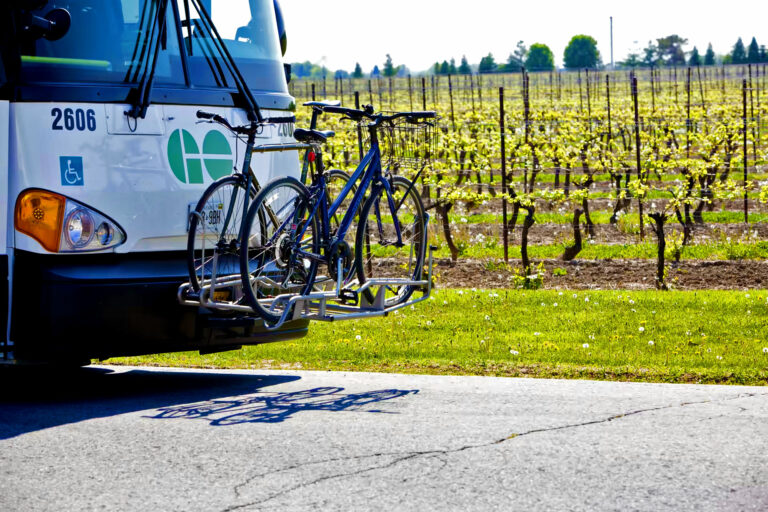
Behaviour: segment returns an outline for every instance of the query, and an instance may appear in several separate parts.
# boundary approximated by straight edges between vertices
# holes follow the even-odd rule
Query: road
[[[768,388],[354,373],[274,371],[203,371],[113,367],[92,367],[68,374],[2,372],[3,397],[0,403],[0,511],[74,510],[484,510],[768,510]]]

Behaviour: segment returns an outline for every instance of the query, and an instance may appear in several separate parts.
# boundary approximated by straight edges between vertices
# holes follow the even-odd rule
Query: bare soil
[[[651,260],[608,260],[575,260],[571,262],[556,260],[536,260],[536,264],[542,262],[546,271],[543,288],[554,289],[655,289],[656,263]],[[667,281],[671,288],[686,290],[711,289],[731,290],[768,289],[768,261],[684,261],[679,264],[670,266]],[[508,288],[513,286],[514,268],[520,268],[520,260],[511,260],[507,269],[500,260],[461,260],[453,266],[449,258],[436,261],[437,286],[447,288]],[[567,275],[561,276],[552,275],[555,268],[564,269]]]

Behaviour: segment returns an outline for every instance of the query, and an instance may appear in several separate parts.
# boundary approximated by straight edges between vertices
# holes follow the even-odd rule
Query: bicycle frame
[[[309,219],[313,218],[319,211],[322,228],[322,235],[327,247],[340,240],[344,239],[352,223],[355,213],[358,209],[370,185],[374,182],[374,192],[378,193],[381,186],[385,189],[390,210],[392,215],[397,241],[394,245],[403,246],[400,224],[396,214],[397,210],[392,194],[392,190],[387,180],[382,178],[381,157],[377,138],[372,138],[372,145],[332,205],[328,207],[325,197],[327,193],[323,174],[322,155],[321,151],[317,149],[318,161],[318,182],[309,188],[315,197],[313,210],[310,215]],[[358,181],[361,181],[352,199],[352,203],[345,213],[335,236],[331,239],[329,227],[331,217],[335,214]],[[325,257],[299,250],[301,255],[321,262],[326,261]],[[297,240],[301,240],[310,224],[308,221],[297,236]],[[381,216],[377,206],[377,221],[381,230]],[[294,219],[287,219],[281,229]]]

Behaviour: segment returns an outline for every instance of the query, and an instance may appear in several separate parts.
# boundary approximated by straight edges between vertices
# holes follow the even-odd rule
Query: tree
[[[624,61],[618,62],[618,65],[622,67],[633,68],[641,66],[643,63],[638,53],[630,53]]]
[[[535,71],[549,71],[554,69],[554,59],[553,54],[549,47],[544,44],[536,43],[531,46],[525,59],[525,66],[528,70]]]
[[[466,56],[462,56],[461,63],[458,69],[458,73],[461,74],[471,74],[471,68],[468,63]]]
[[[495,71],[497,67],[495,60],[490,52],[487,56],[482,58],[479,65],[478,70],[479,73],[490,73]]]
[[[383,71],[383,77],[393,77],[397,74],[397,69],[393,65],[392,59],[390,54],[386,54],[386,60],[384,64]]]
[[[747,56],[747,63],[756,63],[760,62],[760,52],[759,47],[756,41],[755,37],[753,37],[748,47]]]
[[[643,57],[642,62],[644,66],[649,67],[653,67],[659,65],[660,59],[658,52],[658,47],[652,42],[654,41],[649,41],[647,47],[643,49]]]
[[[345,70],[336,70],[334,74],[334,78],[336,79],[349,78],[350,74]]]
[[[704,59],[704,65],[707,66],[711,66],[715,64],[715,54],[712,47],[711,43],[709,43]]]
[[[746,63],[747,57],[745,48],[742,39],[739,37],[731,53],[731,63],[736,64],[741,64]]]
[[[594,68],[598,67],[600,63],[600,56],[595,39],[587,35],[577,35],[572,37],[564,52],[564,61],[565,67],[571,69]]]
[[[768,62],[768,50],[764,45],[760,45],[760,62],[763,63]]]
[[[377,65],[376,64],[370,74],[371,78],[379,78],[381,75],[381,73]]]
[[[457,73],[457,69],[455,64],[455,60],[453,57],[450,61],[449,66],[449,74],[455,74]]]
[[[352,76],[354,78],[362,78],[363,74],[361,66],[359,63],[356,63]]]
[[[695,45],[693,49],[691,52],[688,63],[691,66],[699,66],[702,64],[702,60],[700,55],[696,46]]]
[[[441,69],[440,64],[439,62],[435,62],[433,66],[433,72],[435,75],[439,75]]]
[[[450,68],[448,62],[444,60],[440,66],[440,73],[438,74],[444,75],[448,75],[450,72]]]
[[[665,65],[672,66],[685,65],[685,54],[682,48],[687,42],[687,40],[675,34],[657,39],[658,56]]]

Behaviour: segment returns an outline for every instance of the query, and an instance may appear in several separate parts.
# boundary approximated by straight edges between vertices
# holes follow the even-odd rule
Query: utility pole
[[[610,16],[610,40],[611,62],[611,70],[614,70],[614,61],[613,40],[613,18],[614,17]]]

